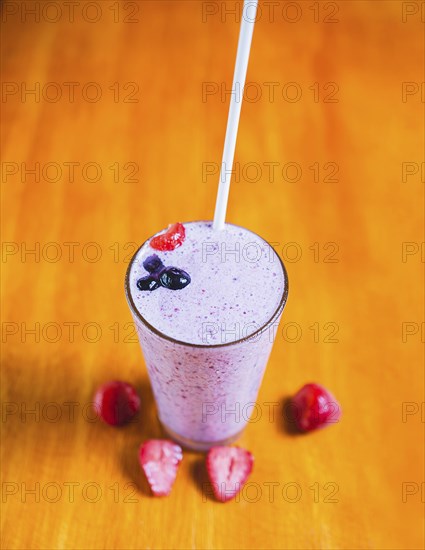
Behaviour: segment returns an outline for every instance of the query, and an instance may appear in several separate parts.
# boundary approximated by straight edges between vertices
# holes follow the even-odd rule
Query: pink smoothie
[[[255,402],[288,292],[287,277],[283,265],[273,248],[257,235],[243,228],[229,224],[221,231],[213,231],[211,222],[185,223],[186,237],[182,245],[174,250],[165,252],[154,250],[150,245],[150,238],[135,254],[127,272],[126,285],[127,298],[136,324],[141,345],[158,407],[159,417],[165,429],[183,444],[201,449],[234,439],[244,427]],[[190,277],[190,284],[177,290],[160,287],[153,290],[140,291],[137,285],[139,279],[149,275],[142,263],[155,253],[165,265],[184,270]]]

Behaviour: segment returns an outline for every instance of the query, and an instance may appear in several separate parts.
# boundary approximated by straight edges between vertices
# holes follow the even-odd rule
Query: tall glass
[[[288,277],[282,261],[269,244],[260,239],[270,250],[283,273],[284,286],[281,295],[276,297],[276,306],[270,318],[253,332],[232,341],[212,344],[204,343],[190,343],[173,338],[157,329],[148,322],[137,308],[130,287],[130,275],[139,251],[133,256],[127,271],[125,283],[126,297],[135,323],[157,406],[160,421],[165,431],[174,439],[186,447],[198,450],[206,450],[212,446],[228,444],[238,438],[246,425],[253,409],[271,350],[276,332],[288,295]],[[258,240],[258,235],[248,232]],[[242,318],[239,327],[244,323]],[[245,232],[249,231],[240,227]]]

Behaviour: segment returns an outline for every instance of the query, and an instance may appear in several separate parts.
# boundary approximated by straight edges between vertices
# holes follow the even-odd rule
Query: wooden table
[[[218,504],[204,494],[203,455],[187,452],[170,498],[151,499],[137,462],[137,448],[144,439],[161,436],[149,384],[123,292],[123,275],[135,245],[172,221],[212,218],[239,26],[240,2],[116,2],[107,1],[64,3],[3,2],[2,253],[2,549],[124,549],[237,548],[416,549],[424,546],[423,264],[424,98],[423,3],[391,1],[263,2],[255,30],[237,149],[228,220],[251,228],[273,242],[288,267],[291,295],[259,396],[260,419],[249,424],[239,444],[255,453],[255,469],[238,503]],[[281,403],[308,380],[322,383],[334,393],[344,408],[339,424],[301,438],[286,432]],[[123,429],[112,429],[93,418],[90,403],[96,386],[113,378],[129,380],[140,389],[143,405],[139,420]]]

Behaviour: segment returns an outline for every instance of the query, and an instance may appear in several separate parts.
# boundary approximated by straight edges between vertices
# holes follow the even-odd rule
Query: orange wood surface
[[[239,443],[255,454],[255,468],[240,500],[223,505],[205,496],[203,455],[186,452],[171,496],[165,499],[151,499],[137,460],[137,450],[143,439],[162,436],[139,346],[131,332],[131,318],[123,292],[125,268],[136,244],[175,220],[211,219],[221,158],[239,26],[240,2],[78,2],[73,21],[64,3],[2,2],[2,501],[1,546],[6,549],[418,549],[424,547],[423,241],[424,172],[424,29],[420,1],[263,2],[255,29],[235,161],[240,175],[233,180],[227,220],[243,225],[273,242],[288,267],[290,295],[259,397],[260,418],[249,424]],[[301,438],[287,433],[281,403],[302,385],[313,380],[327,386],[342,403],[343,417],[337,425]],[[91,420],[90,401],[98,384],[117,377],[135,383],[143,397],[138,421],[121,430]],[[25,9],[39,4],[39,20]]]

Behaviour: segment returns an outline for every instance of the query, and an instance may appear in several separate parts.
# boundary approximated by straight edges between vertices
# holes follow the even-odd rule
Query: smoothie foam
[[[164,252],[153,250],[147,241],[138,252],[130,271],[130,289],[135,306],[144,319],[157,330],[171,338],[188,343],[216,345],[237,340],[251,335],[267,323],[277,310],[284,291],[285,281],[282,266],[271,246],[255,234],[243,228],[228,224],[223,231],[213,231],[211,222],[194,222],[185,224],[186,236],[183,245],[172,251]],[[171,265],[185,270],[191,277],[191,282],[186,288],[176,291],[160,288],[152,292],[139,290],[136,284],[138,279],[147,275],[142,262],[153,253],[157,254],[166,266]]]

